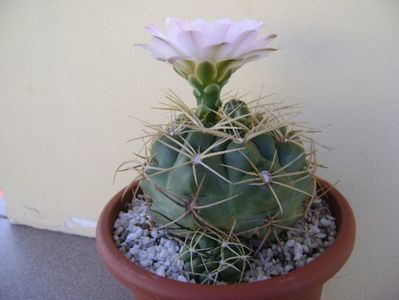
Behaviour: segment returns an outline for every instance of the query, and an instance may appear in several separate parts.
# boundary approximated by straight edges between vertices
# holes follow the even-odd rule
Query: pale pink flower
[[[150,51],[154,58],[173,64],[177,72],[185,78],[194,73],[195,66],[202,62],[206,61],[215,65],[217,69],[224,72],[218,72],[218,79],[228,71],[230,78],[231,73],[247,62],[264,56],[270,52],[276,50],[267,47],[270,41],[274,39],[277,35],[272,34],[259,39],[259,29],[262,27],[263,23],[252,20],[246,20],[238,22],[233,22],[227,19],[222,19],[212,22],[208,22],[201,19],[197,19],[192,21],[186,21],[169,18],[166,21],[166,30],[162,31],[156,25],[150,25],[145,27],[152,36],[151,45],[141,44],[138,45]]]

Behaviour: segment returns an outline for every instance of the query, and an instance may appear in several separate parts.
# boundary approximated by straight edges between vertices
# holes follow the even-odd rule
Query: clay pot
[[[131,201],[133,195],[128,193],[122,199],[123,191],[118,192],[105,207],[98,221],[96,237],[97,250],[103,262],[111,273],[123,284],[131,290],[135,300],[160,299],[167,300],[178,299],[201,300],[224,300],[243,299],[247,300],[258,299],[281,300],[285,299],[294,300],[320,300],[323,284],[329,279],[342,267],[349,257],[353,249],[355,238],[355,219],[351,208],[344,196],[327,182],[319,179],[319,185],[328,191],[325,197],[336,220],[337,228],[337,236],[335,242],[320,256],[310,263],[301,268],[271,279],[250,283],[245,283],[226,285],[203,285],[181,282],[161,277],[146,270],[128,260],[117,248],[113,242],[113,225],[119,213],[123,209],[125,201]]]

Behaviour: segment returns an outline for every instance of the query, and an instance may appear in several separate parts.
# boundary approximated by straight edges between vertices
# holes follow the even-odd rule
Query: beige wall
[[[139,148],[139,144],[124,144],[127,139],[140,135],[141,124],[128,116],[129,114],[154,122],[165,116],[149,108],[162,100],[162,89],[171,88],[194,103],[190,89],[167,65],[152,60],[144,50],[134,47],[132,43],[149,41],[142,27],[151,22],[162,24],[166,16],[188,18],[203,17],[211,20],[221,17],[258,19],[266,22],[265,31],[280,34],[275,44],[282,49],[268,58],[246,66],[236,74],[229,84],[229,88],[258,93],[262,84],[264,93],[275,93],[277,98],[305,104],[303,117],[314,126],[325,126],[318,140],[335,148],[333,153],[320,149],[319,160],[330,168],[320,174],[331,181],[340,180],[339,188],[352,203],[358,222],[358,235],[356,249],[349,263],[325,288],[325,299],[399,299],[399,236],[396,230],[399,226],[399,203],[397,196],[399,173],[399,58],[399,1],[389,1],[192,1],[0,1],[0,188],[4,189],[7,213],[16,222],[37,227],[93,236],[96,217],[110,197],[130,180],[128,174],[118,177],[116,183],[112,182],[113,173],[119,163],[130,158],[130,153]]]

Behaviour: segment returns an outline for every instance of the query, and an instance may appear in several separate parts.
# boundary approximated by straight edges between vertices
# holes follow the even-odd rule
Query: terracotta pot
[[[337,236],[335,242],[320,256],[310,263],[301,268],[271,279],[257,282],[214,286],[185,283],[161,277],[146,270],[128,260],[117,248],[113,242],[113,225],[119,213],[124,208],[124,202],[131,200],[133,194],[128,194],[122,199],[123,191],[118,192],[105,207],[98,221],[96,237],[97,250],[102,260],[108,269],[118,280],[132,291],[135,300],[156,299],[162,299],[166,300],[177,299],[204,300],[261,299],[279,300],[286,299],[314,300],[320,299],[323,285],[329,279],[342,267],[349,257],[353,249],[355,238],[355,221],[352,209],[342,194],[327,182],[320,179],[318,184],[329,191],[325,197],[336,220],[337,228]]]

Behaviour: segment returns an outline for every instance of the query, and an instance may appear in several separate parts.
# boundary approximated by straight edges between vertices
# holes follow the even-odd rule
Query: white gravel
[[[325,251],[334,241],[336,236],[336,227],[334,218],[323,200],[315,200],[305,220],[296,225],[295,229],[287,231],[279,236],[280,245],[276,242],[263,247],[244,275],[244,281],[251,282],[271,278],[301,267],[310,262]],[[114,241],[120,251],[132,261],[152,272],[162,276],[185,282],[190,281],[183,270],[184,263],[179,257],[182,243],[167,234],[166,230],[154,228],[154,223],[148,213],[148,207],[143,200],[143,196],[139,195],[128,207],[127,212],[120,212],[119,216],[114,225]]]

